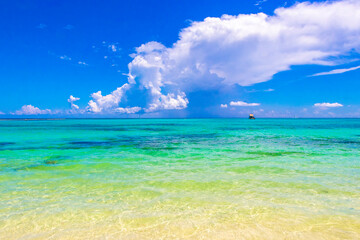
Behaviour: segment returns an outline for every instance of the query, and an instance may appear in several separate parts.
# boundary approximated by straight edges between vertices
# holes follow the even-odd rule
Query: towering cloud
[[[148,112],[166,109],[181,109],[186,108],[189,102],[186,93],[197,90],[212,89],[234,85],[247,86],[271,80],[276,73],[290,69],[294,65],[314,64],[323,65],[336,65],[340,63],[333,58],[353,52],[360,52],[360,1],[353,0],[313,3],[300,3],[288,8],[276,8],[274,15],[270,16],[263,13],[233,16],[225,15],[219,18],[209,17],[203,21],[195,22],[180,32],[178,41],[168,48],[157,42],[151,42],[141,45],[132,56],[133,60],[129,64],[129,74],[128,83],[106,96],[102,96],[100,92],[92,94],[93,99],[89,103],[89,109],[94,112],[100,112],[104,110],[116,109],[125,91],[131,87],[145,90],[148,97],[148,102],[144,110]]]
[[[140,87],[146,89],[150,98],[150,102],[147,109],[144,111],[150,112],[159,110],[180,109],[186,108],[188,103],[185,93],[179,90],[175,93],[172,92],[165,94],[162,91],[164,87],[169,84],[163,77],[165,72],[168,68],[168,60],[167,56],[168,52],[167,48],[161,44],[156,42],[151,42],[142,45],[136,49],[136,54],[133,55],[134,59],[129,65],[129,82],[133,84],[139,83]]]

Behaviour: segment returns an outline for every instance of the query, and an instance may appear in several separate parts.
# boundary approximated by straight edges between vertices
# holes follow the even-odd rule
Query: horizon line
[[[40,118],[42,117],[36,118],[0,118],[0,121],[23,120],[21,121],[44,120],[52,121],[71,120],[125,120],[129,119],[133,120],[138,119],[138,120],[145,119],[184,119],[182,120],[189,119],[248,119],[250,118],[246,117],[191,117],[183,118],[177,117],[153,118],[149,117],[139,118],[120,118],[110,117],[96,118],[98,117],[90,118]],[[360,119],[360,117],[307,117],[258,117],[254,120],[259,119]]]

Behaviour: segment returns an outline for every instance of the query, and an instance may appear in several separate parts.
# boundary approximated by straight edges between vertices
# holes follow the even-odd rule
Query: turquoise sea
[[[360,239],[360,120],[352,119],[116,119],[85,120],[0,121],[0,239],[323,239]]]

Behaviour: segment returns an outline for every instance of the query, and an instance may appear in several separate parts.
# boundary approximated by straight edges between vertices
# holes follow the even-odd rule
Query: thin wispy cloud
[[[65,55],[63,55],[59,57],[60,59],[65,60],[71,61],[72,59],[72,58]]]
[[[271,92],[275,91],[275,89],[269,88],[270,89],[264,89],[257,90],[255,89],[245,91],[249,93],[262,92]]]
[[[249,103],[241,101],[235,101],[237,102],[231,101],[230,104],[230,106],[245,107],[249,107],[260,106],[260,103]]]
[[[79,66],[80,65],[87,66],[88,64],[86,62],[82,61],[78,61]]]
[[[261,10],[261,5],[269,0],[260,0],[258,1],[257,1],[254,5],[260,8]]]
[[[60,58],[59,59],[66,61],[67,61],[78,64],[79,65],[84,66],[88,66],[88,65],[85,61],[79,60],[81,61],[78,61],[74,59],[73,58],[66,55],[62,55],[58,57]]]
[[[318,74],[311,75],[311,77],[317,76],[332,75],[337,74],[341,74],[347,72],[354,71],[358,69],[360,69],[360,66],[355,67],[343,69],[337,69],[326,72],[316,73]]]
[[[113,52],[117,52],[119,49],[115,44],[111,44],[107,47]]]
[[[106,48],[111,52],[115,53],[121,50],[121,48],[119,47],[117,42],[112,42],[102,41],[102,43],[101,43],[103,48]]]
[[[269,88],[269,89],[264,90],[264,92],[272,92],[276,90],[274,89]]]

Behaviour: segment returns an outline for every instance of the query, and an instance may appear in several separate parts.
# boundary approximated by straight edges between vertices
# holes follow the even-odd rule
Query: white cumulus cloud
[[[70,96],[68,100],[67,100],[70,104],[71,109],[78,110],[79,108],[79,106],[73,103],[76,101],[80,100],[80,98],[75,97],[71,95]]]
[[[120,113],[133,114],[138,112],[143,108],[139,107],[132,107],[124,108],[118,107],[120,108],[115,108],[114,111]]]
[[[154,98],[152,102],[149,106],[150,107],[144,110],[147,112],[151,112],[159,110],[167,110],[178,109],[182,109],[186,108],[188,103],[189,103],[188,99],[186,97],[185,93],[181,92],[179,94],[175,95],[174,93],[170,93],[166,95],[164,95],[159,92],[160,93],[155,93],[153,96]]]
[[[204,21],[194,22],[188,27],[181,30],[178,41],[168,47],[158,42],[148,42],[137,48],[135,53],[130,56],[134,59],[129,63],[128,85],[145,91],[148,101],[144,109],[147,112],[169,109],[182,109],[188,107],[187,93],[198,90],[217,89],[233,85],[248,86],[258,83],[269,81],[277,73],[288,70],[295,65],[301,65],[314,64],[331,66],[341,64],[334,59],[352,52],[360,53],[360,1],[349,0],[307,3],[306,1],[287,8],[282,7],[275,10],[274,15],[267,15],[263,13],[253,14],[241,14],[236,16],[224,15],[220,17],[207,17]],[[89,108],[95,112],[110,108],[100,103],[106,96],[97,96],[99,92],[92,94],[94,99],[89,102]],[[115,103],[110,107],[115,109],[120,101],[110,101]],[[245,107],[247,103],[237,103]]]
[[[150,42],[142,45],[136,49],[137,53],[133,55],[134,59],[129,65],[129,70],[128,79],[130,84],[138,84],[140,88],[145,89],[149,95],[150,101],[145,111],[150,112],[161,110],[182,109],[186,108],[189,101],[188,100],[185,93],[179,90],[175,92],[169,92],[165,94],[162,89],[168,84],[163,78],[163,72],[166,68],[164,58],[164,56],[166,49],[162,44],[155,42]]]
[[[339,56],[353,50],[360,51],[360,1],[339,1],[337,2],[309,3],[301,3],[289,8],[276,8],[274,16],[269,16],[263,13],[246,15],[242,14],[235,16],[224,15],[220,18],[210,17],[200,22],[193,22],[191,26],[182,30],[179,35],[180,39],[169,48],[155,42],[144,44],[138,48],[134,59],[130,66],[130,71],[133,72],[131,66],[138,65],[137,72],[133,74],[144,79],[151,76],[152,82],[156,82],[156,85],[176,85],[180,87],[209,86],[240,84],[242,87],[270,80],[276,73],[287,70],[293,65],[315,64],[326,65],[333,65],[337,63],[328,58],[332,56]],[[153,70],[157,69],[156,76],[144,70],[153,65]],[[143,61],[144,66],[139,65],[139,61]],[[142,66],[144,72],[139,71]],[[148,85],[149,80],[145,80]]]
[[[236,101],[238,102],[231,101],[230,104],[230,106],[234,106],[247,107],[260,106],[260,104],[258,103],[248,103],[241,101]]]
[[[226,104],[221,104],[220,107],[223,108],[227,108],[229,106]]]
[[[51,110],[48,109],[42,110],[37,107],[35,107],[31,105],[23,105],[20,110],[15,111],[14,115],[35,115],[46,114],[50,114],[52,113]]]
[[[339,103],[335,102],[337,103],[318,103],[314,104],[315,107],[326,108],[330,108],[343,107],[343,105]]]
[[[114,109],[118,108],[119,104],[124,96],[126,91],[130,88],[130,84],[124,84],[123,86],[118,88],[111,93],[107,95],[103,96],[101,91],[91,94],[91,96],[93,99],[89,101],[88,106],[88,110],[95,113],[108,112],[114,111]]]

